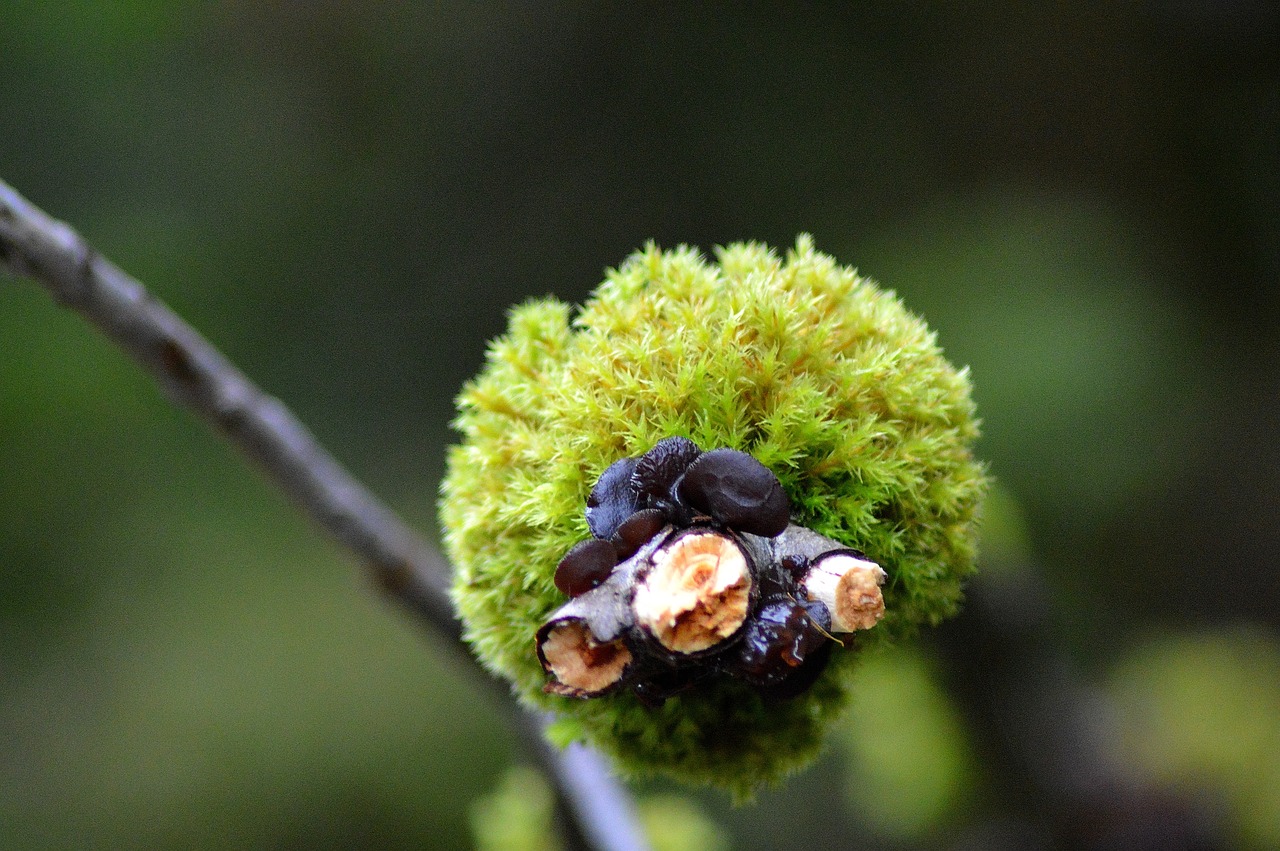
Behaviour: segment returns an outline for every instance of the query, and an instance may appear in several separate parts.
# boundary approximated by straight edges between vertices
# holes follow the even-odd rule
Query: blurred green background
[[[1141,4],[465,4],[0,0],[0,175],[142,280],[301,416],[334,452],[426,534],[434,534],[434,502],[454,396],[515,302],[546,293],[577,302],[634,247],[758,239],[785,248],[804,230],[826,251],[895,290],[934,326],[949,356],[972,369],[986,432],[979,450],[1002,484],[989,551],[1035,563],[1052,595],[1055,628],[1081,670],[1115,702],[1116,751],[1133,774],[1206,803],[1238,847],[1280,846],[1280,12],[1267,3],[1181,0]],[[199,421],[173,408],[130,362],[31,283],[0,277],[0,847],[470,847],[469,812],[493,812],[520,756],[497,708],[323,538]],[[711,817],[733,847],[980,847],[1018,817],[925,643],[867,661],[855,706],[824,761],[753,808],[734,810],[714,794],[658,804]]]

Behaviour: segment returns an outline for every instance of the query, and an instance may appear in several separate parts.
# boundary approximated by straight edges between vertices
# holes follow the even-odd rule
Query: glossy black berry
[[[554,583],[559,590],[571,597],[575,597],[588,592],[602,583],[607,579],[618,562],[618,555],[613,544],[609,541],[596,538],[588,538],[575,545],[559,562],[554,577]]]
[[[766,467],[747,453],[730,449],[714,449],[700,455],[689,467],[677,487],[679,498],[693,508],[736,530],[771,538],[781,533],[789,524],[789,501],[776,476]]]
[[[612,464],[602,473],[589,495],[586,504],[586,518],[592,534],[597,538],[607,539],[613,536],[620,525],[637,510],[636,497],[631,481],[638,459],[627,456]]]

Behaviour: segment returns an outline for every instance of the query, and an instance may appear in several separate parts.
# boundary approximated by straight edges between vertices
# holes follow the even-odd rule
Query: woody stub
[[[861,553],[790,521],[790,503],[776,476],[748,453],[730,449],[702,450],[689,439],[670,436],[639,457],[622,458],[604,470],[587,499],[586,517],[592,537],[574,546],[557,565],[555,585],[571,598],[540,627],[535,640],[539,659],[549,678],[544,691],[575,698],[591,698],[629,688],[643,702],[654,706],[713,677],[737,677],[770,696],[783,698],[801,693],[819,677],[839,636],[873,627],[884,614],[884,570]]]

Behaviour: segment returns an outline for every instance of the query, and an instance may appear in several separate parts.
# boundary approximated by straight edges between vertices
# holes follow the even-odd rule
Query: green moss
[[[717,251],[718,264],[708,263],[692,248],[663,251],[652,245],[628,258],[577,313],[554,299],[532,302],[513,310],[508,334],[492,343],[484,370],[459,396],[461,444],[451,449],[440,509],[446,545],[457,569],[453,595],[469,641],[485,666],[509,679],[524,703],[563,714],[583,738],[615,757],[621,769],[638,774],[660,772],[745,793],[807,764],[820,748],[824,728],[841,707],[853,653],[841,651],[814,688],[790,702],[765,702],[748,686],[727,679],[648,709],[626,693],[583,701],[542,694],[544,675],[534,652],[534,632],[565,599],[553,586],[554,567],[570,546],[589,535],[582,511],[597,475],[620,456],[641,454],[663,437],[683,434],[705,448],[725,446],[748,451],[777,474],[792,502],[793,520],[867,553],[888,571],[885,620],[856,639],[860,647],[894,640],[955,613],[974,554],[974,517],[986,484],[982,467],[969,452],[978,431],[966,373],[945,362],[930,330],[895,297],[817,251],[804,235],[783,260],[762,244],[735,244]]]

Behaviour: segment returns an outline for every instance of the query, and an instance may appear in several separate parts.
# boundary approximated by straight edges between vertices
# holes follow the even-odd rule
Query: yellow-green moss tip
[[[457,570],[453,592],[467,638],[483,664],[510,680],[523,702],[564,715],[562,725],[616,758],[621,769],[638,774],[658,772],[747,793],[804,765],[818,752],[824,727],[842,705],[847,672],[855,654],[840,650],[814,687],[793,700],[768,702],[743,683],[725,679],[647,709],[627,692],[584,701],[543,694],[545,676],[535,653],[534,634],[543,621],[566,600],[553,584],[554,567],[569,548],[589,534],[582,510],[598,474],[622,456],[640,455],[665,436],[684,435],[703,448],[728,447],[747,451],[776,473],[791,500],[794,521],[866,553],[888,571],[884,621],[856,639],[863,647],[906,636],[919,624],[934,624],[955,611],[974,559],[974,518],[985,487],[984,471],[969,451],[978,431],[966,372],[947,363],[928,328],[895,297],[820,252],[805,235],[783,259],[762,244],[745,243],[719,249],[713,264],[689,247],[665,252],[652,245],[626,259],[576,314],[554,299],[530,302],[512,311],[509,332],[491,345],[485,367],[458,398],[461,444],[451,448],[440,507],[445,543]]]

